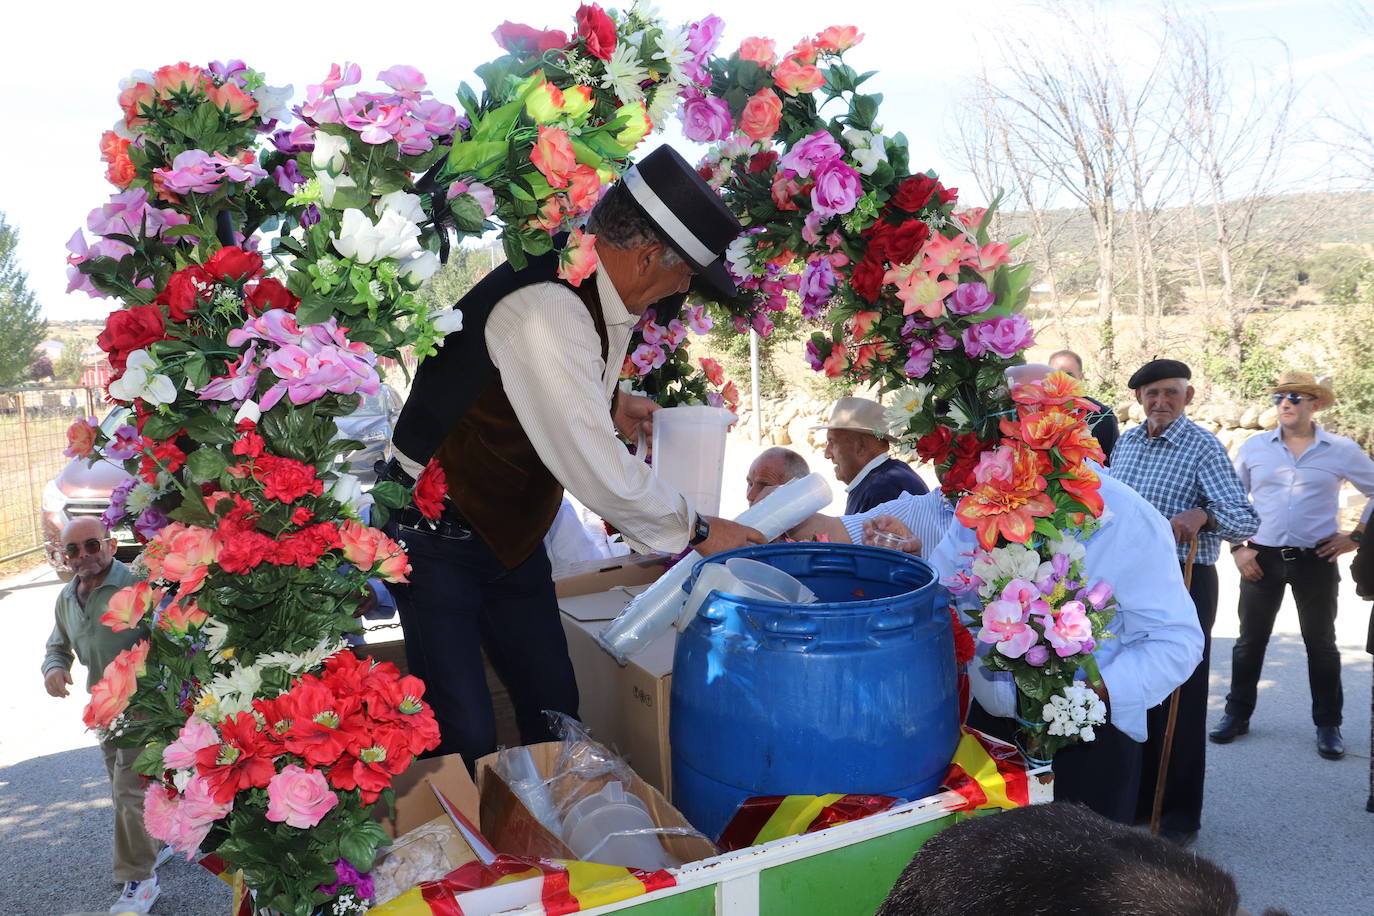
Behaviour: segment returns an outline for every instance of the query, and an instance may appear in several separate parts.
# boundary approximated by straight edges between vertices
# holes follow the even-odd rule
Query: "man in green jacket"
[[[128,567],[114,559],[115,541],[98,518],[82,517],[70,521],[61,534],[67,564],[76,575],[57,597],[55,626],[49,639],[42,667],[45,687],[50,696],[64,698],[73,682],[70,671],[74,656],[88,669],[87,691],[102,678],[106,667],[120,652],[149,637],[146,621],[118,634],[101,622],[113,594],[139,580]],[[146,914],[161,891],[155,874],[160,844],[147,834],[143,821],[143,781],[133,768],[138,749],[118,748],[108,736],[101,736],[100,743],[111,782],[115,821],[113,872],[116,881],[125,884],[120,897],[111,908],[110,912]]]

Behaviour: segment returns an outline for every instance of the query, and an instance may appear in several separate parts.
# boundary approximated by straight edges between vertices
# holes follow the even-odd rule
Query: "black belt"
[[[1286,562],[1295,562],[1305,557],[1318,557],[1316,548],[1306,547],[1282,546],[1272,547],[1251,542],[1249,546],[1256,550],[1267,551],[1278,551],[1282,559]]]
[[[409,489],[414,489],[416,480],[404,470],[397,459],[393,458],[384,462],[379,460],[374,466],[378,480],[396,482]]]
[[[427,531],[446,537],[463,540],[470,539],[474,533],[472,525],[457,509],[450,498],[445,495],[442,511],[438,519],[430,519],[422,514],[413,502],[394,511],[393,517],[398,525],[422,531]],[[379,481],[392,481],[413,490],[415,486],[415,481],[394,458],[384,462],[379,461],[375,466]]]

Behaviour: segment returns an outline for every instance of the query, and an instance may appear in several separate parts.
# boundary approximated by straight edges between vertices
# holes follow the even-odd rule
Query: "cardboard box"
[[[579,687],[580,717],[597,740],[618,752],[645,781],[671,799],[671,763],[669,749],[669,712],[672,668],[677,632],[673,628],[630,658],[627,665],[622,667],[592,638],[625,609],[632,597],[646,586],[642,586],[560,599],[562,621]]]
[[[376,816],[391,837],[395,838],[438,817],[447,817],[446,813],[435,792],[440,791],[461,814],[474,824],[478,823],[480,807],[478,791],[460,755],[452,754],[418,760],[393,780],[392,787],[395,794],[394,811],[382,816],[385,806],[378,804]]]
[[[481,825],[482,833],[495,849],[504,854],[570,859],[575,858],[565,844],[545,828],[523,804],[495,770],[498,754],[492,754],[480,759],[476,766],[480,795]],[[683,816],[658,792],[635,774],[631,785],[625,788],[644,802],[655,824],[660,827],[693,829]],[[662,835],[660,839],[668,853],[684,864],[715,856],[719,851],[711,841],[699,835]],[[560,741],[528,746],[536,767],[546,779],[554,774],[556,762],[564,746]],[[612,774],[603,774],[583,784],[587,791],[596,791],[614,778]],[[560,780],[552,784],[555,790],[566,781]],[[555,805],[565,800],[555,796]]]
[[[625,556],[595,560],[561,567],[552,571],[558,598],[601,593],[619,586],[642,586],[650,584],[664,573],[669,557],[662,555],[648,555],[630,554]]]

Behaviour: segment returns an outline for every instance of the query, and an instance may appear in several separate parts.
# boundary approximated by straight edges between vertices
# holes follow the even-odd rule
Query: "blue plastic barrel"
[[[928,563],[897,551],[854,545],[797,543],[753,546],[717,554],[696,564],[688,590],[704,564],[740,556],[767,563],[799,579],[817,594],[817,604],[795,605],[712,592],[677,641],[672,685],[670,727],[674,805],[703,833],[716,838],[743,799],[753,796],[842,793],[885,794],[914,800],[932,794],[940,785],[959,738],[956,666],[946,593]]]

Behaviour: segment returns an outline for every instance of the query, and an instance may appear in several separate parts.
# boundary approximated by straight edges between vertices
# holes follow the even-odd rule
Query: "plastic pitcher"
[[[737,418],[728,409],[705,406],[681,406],[657,410],[653,416],[653,456],[654,470],[658,477],[682,493],[698,513],[716,516],[719,511],[727,429]]]
[[[563,821],[563,836],[566,843],[579,860],[653,871],[678,865],[667,853],[659,839],[653,820],[643,802],[633,794],[625,791],[621,781],[610,781],[598,792],[580,800],[570,808]]]

